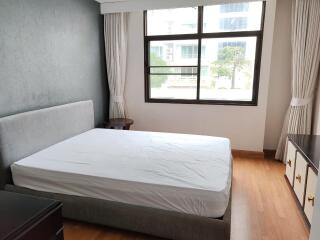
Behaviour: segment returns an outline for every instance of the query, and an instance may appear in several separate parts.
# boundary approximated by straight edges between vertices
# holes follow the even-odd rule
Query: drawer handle
[[[311,203],[313,207],[315,203],[315,196],[314,195],[310,195],[308,198],[308,202],[312,202]]]
[[[301,176],[302,175],[297,175],[299,176],[296,176],[296,181],[297,179],[300,184],[302,179]]]
[[[291,167],[292,163],[292,161],[290,159],[288,162],[289,167]]]

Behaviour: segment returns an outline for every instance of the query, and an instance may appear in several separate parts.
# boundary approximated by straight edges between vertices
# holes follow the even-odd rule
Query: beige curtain
[[[124,93],[125,89],[126,73],[127,51],[128,31],[128,13],[110,13],[104,15],[104,26],[105,46],[106,56],[107,72],[110,94],[110,118],[123,118],[126,116],[125,105]]]
[[[312,106],[319,68],[320,58],[320,0],[293,0],[292,39],[292,93],[292,100],[285,119],[283,128],[276,154],[276,159],[283,159],[286,139],[288,134],[311,134]]]

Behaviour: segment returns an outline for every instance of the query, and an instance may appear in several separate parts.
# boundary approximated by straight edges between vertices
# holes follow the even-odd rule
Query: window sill
[[[151,99],[146,98],[145,101],[147,103],[158,103],[177,104],[188,104],[207,105],[217,105],[236,106],[257,106],[257,100],[249,101],[231,101],[211,100],[196,100],[176,99]]]

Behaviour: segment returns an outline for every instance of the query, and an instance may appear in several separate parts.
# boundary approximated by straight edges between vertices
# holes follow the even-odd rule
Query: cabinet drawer
[[[303,156],[298,152],[297,151],[296,158],[296,165],[294,183],[294,190],[299,201],[301,205],[302,207],[304,202],[305,185],[306,181],[307,163]]]
[[[291,185],[293,186],[295,164],[296,156],[296,149],[293,144],[289,141],[287,143],[287,147],[286,164],[286,175]]]
[[[314,206],[315,200],[316,190],[317,180],[317,176],[311,168],[309,166],[308,170],[308,174],[306,192],[306,197],[304,211],[311,225]]]

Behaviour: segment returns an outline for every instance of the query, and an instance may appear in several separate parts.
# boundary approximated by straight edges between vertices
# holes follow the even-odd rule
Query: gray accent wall
[[[103,22],[100,14],[99,4],[92,0],[0,0],[0,117],[31,110],[83,100],[92,99],[94,103],[96,123],[103,121],[107,116],[108,101],[104,52],[103,33]]]

